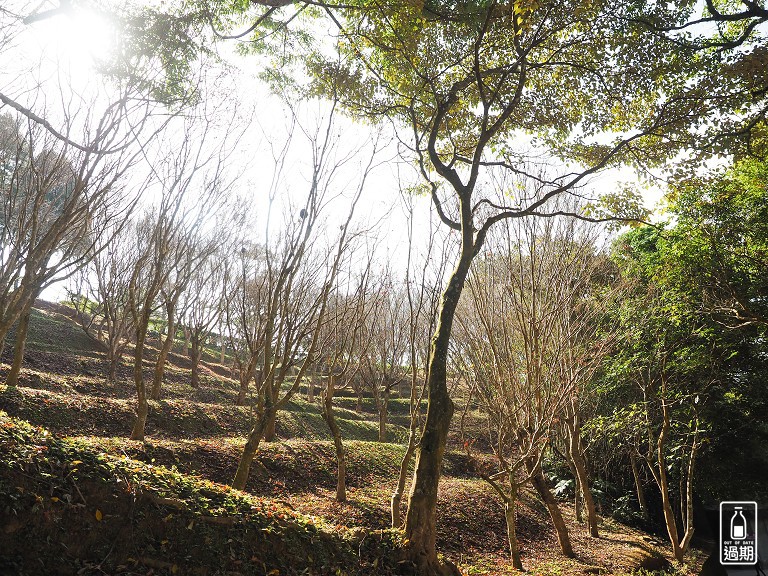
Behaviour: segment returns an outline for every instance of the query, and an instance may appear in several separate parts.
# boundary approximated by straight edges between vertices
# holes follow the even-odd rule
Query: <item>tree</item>
[[[117,100],[104,108],[100,116],[98,106],[88,113],[81,111],[65,122],[66,130],[82,130],[91,143],[83,150],[61,141],[44,128],[18,114],[3,114],[0,118],[2,148],[0,152],[0,186],[4,199],[0,222],[0,243],[4,247],[0,256],[0,351],[12,324],[22,320],[16,335],[14,362],[7,382],[13,386],[17,381],[22,361],[29,313],[35,299],[46,286],[79,270],[92,258],[98,241],[120,230],[112,224],[130,213],[136,199],[122,187],[121,179],[136,160],[135,134],[125,134],[126,126],[139,110],[129,101],[134,94],[127,86]],[[94,152],[102,144],[116,146],[111,154]]]
[[[425,572],[441,572],[435,549],[435,506],[440,466],[453,407],[445,383],[445,364],[454,312],[472,259],[481,249],[489,228],[500,219],[549,214],[547,200],[575,189],[590,175],[619,161],[662,160],[687,142],[716,112],[730,112],[742,106],[751,77],[734,70],[727,88],[710,98],[719,67],[719,55],[648,31],[646,15],[652,14],[656,28],[664,30],[680,23],[675,9],[634,3],[566,3],[472,2],[460,5],[437,1],[390,3],[384,6],[362,0],[340,6],[320,3],[319,8],[337,25],[343,58],[326,60],[327,50],[310,54],[305,42],[309,35],[295,35],[290,49],[280,51],[294,61],[304,55],[326,93],[342,89],[346,106],[358,115],[388,117],[396,122],[422,170],[438,212],[447,226],[461,234],[462,248],[455,272],[448,281],[430,360],[427,419],[421,440],[406,528],[412,559]],[[233,6],[211,1],[194,15],[217,31],[244,16],[254,16],[253,25],[237,37],[253,34],[259,39],[262,25],[285,30],[290,17],[279,18],[284,12],[303,11],[308,3],[267,2]],[[525,176],[538,183],[536,197],[517,197],[500,188],[486,195],[483,175],[493,171]],[[538,165],[548,152],[580,163],[543,172]],[[276,65],[274,74],[285,80],[285,67]]]
[[[606,260],[596,253],[595,231],[572,220],[530,218],[499,226],[486,245],[486,251],[479,259],[468,280],[469,300],[459,314],[455,359],[471,386],[471,392],[486,413],[498,470],[491,473],[480,468],[482,477],[491,484],[504,502],[513,563],[520,570],[522,565],[515,537],[515,502],[521,486],[530,481],[548,508],[563,552],[567,556],[574,556],[567,529],[555,500],[548,488],[541,467],[542,456],[559,422],[565,422],[570,442],[569,454],[577,471],[576,478],[583,491],[589,517],[590,533],[597,537],[597,518],[591,496],[579,428],[579,398],[605,356],[612,338],[600,332],[600,313],[606,294],[600,281],[601,269]]]
[[[692,51],[696,72],[685,85],[678,85],[671,89],[670,100],[686,98],[697,105],[698,111],[690,117],[690,125],[674,131],[674,136],[693,157],[693,170],[702,158],[713,154],[761,158],[765,156],[767,143],[766,121],[768,86],[768,74],[766,70],[766,43],[762,28],[768,20],[768,10],[763,2],[740,0],[733,2],[706,1],[701,3],[675,2],[664,6],[639,4],[629,11],[628,17],[643,24],[651,35],[662,35],[672,43],[683,46]]]
[[[403,364],[409,343],[408,334],[407,299],[394,279],[391,271],[385,270],[374,282],[380,288],[372,298],[370,305],[373,309],[367,317],[366,328],[366,339],[372,341],[360,363],[360,374],[367,383],[375,402],[379,423],[378,442],[387,442],[387,424],[390,396],[392,392],[406,377],[410,367]]]
[[[133,319],[134,335],[134,366],[133,373],[137,396],[137,415],[131,434],[131,439],[143,440],[149,406],[144,371],[144,351],[150,320],[157,306],[157,297],[171,274],[193,249],[193,245],[187,244],[193,235],[190,231],[199,229],[206,218],[214,217],[223,204],[224,174],[228,149],[226,140],[218,146],[210,147],[214,124],[205,118],[200,119],[190,116],[183,127],[184,136],[162,163],[152,169],[160,189],[160,199],[155,208],[148,211],[138,223],[138,257],[134,264],[128,285],[128,306]],[[204,258],[208,251],[195,252],[198,258]]]
[[[708,472],[697,476],[696,491],[708,504],[724,499],[726,493],[738,490],[751,498],[764,492],[758,479],[768,466],[763,451],[755,447],[764,441],[762,430],[752,419],[765,403],[765,358],[763,353],[766,330],[768,283],[766,268],[768,251],[766,221],[768,202],[766,187],[768,180],[765,161],[746,158],[734,161],[733,165],[673,183],[669,190],[670,206],[675,226],[669,225],[658,243],[666,271],[655,275],[689,307],[697,311],[708,330],[706,355],[716,360],[702,381],[710,383],[705,394],[700,394],[699,415],[702,425],[702,447],[696,466]]]
[[[665,40],[642,36],[641,26],[626,22],[614,3],[579,4],[482,2],[453,7],[447,3],[402,2],[384,6],[365,4],[343,11],[326,10],[337,25],[341,59],[323,60],[319,56],[308,63],[321,90],[327,77],[338,79],[344,105],[355,114],[393,119],[419,168],[442,222],[461,237],[460,254],[444,290],[428,367],[427,415],[418,451],[405,528],[411,559],[424,574],[456,572],[450,566],[440,566],[435,547],[435,512],[440,469],[454,407],[447,388],[446,363],[455,311],[473,258],[481,251],[490,228],[501,220],[526,216],[546,216],[562,212],[550,205],[555,197],[575,191],[592,174],[624,160],[646,159],[651,152],[658,158],[670,150],[661,135],[669,126],[687,123],[690,110],[684,101],[665,102],[657,95],[683,74],[677,66],[686,51],[668,52]],[[552,160],[545,171],[539,159],[550,153],[580,160],[580,164],[566,167]],[[520,194],[515,187],[521,181],[533,182],[533,194]]]
[[[696,459],[706,439],[706,419],[702,418],[702,410],[721,369],[724,351],[718,343],[719,338],[706,318],[701,316],[692,294],[675,289],[674,270],[661,231],[646,226],[627,234],[618,241],[617,256],[622,273],[633,280],[633,289],[620,304],[622,326],[625,334],[614,358],[612,376],[618,389],[631,385],[634,391],[622,391],[622,395],[629,394],[634,401],[614,416],[624,421],[624,427],[641,426],[645,446],[642,455],[661,495],[663,516],[675,558],[681,561],[689,546],[693,535],[693,496]],[[670,484],[677,479],[677,490]]]
[[[257,374],[256,419],[246,441],[232,485],[243,490],[247,481],[251,464],[262,440],[274,440],[277,415],[287,404],[298,390],[310,367],[314,365],[321,327],[327,319],[327,306],[342,264],[355,234],[351,226],[356,207],[371,173],[376,166],[379,142],[374,142],[368,157],[359,162],[359,171],[347,213],[332,244],[326,248],[316,242],[315,232],[318,219],[334,195],[334,188],[342,167],[358,158],[356,150],[346,153],[338,149],[339,140],[336,136],[335,108],[332,104],[328,113],[317,121],[313,130],[299,125],[310,148],[308,187],[306,197],[300,206],[291,207],[290,216],[278,240],[266,244],[259,255],[252,260],[257,267],[252,273],[242,266],[242,293],[229,300],[239,307],[228,318],[237,317],[240,339],[248,345],[245,357],[249,372],[241,376],[241,386]],[[276,178],[270,195],[274,199],[285,154],[276,163]],[[247,289],[250,283],[257,287],[259,298],[251,298]],[[287,382],[288,373],[295,368],[293,382]]]
[[[196,266],[190,278],[188,290],[185,296],[190,300],[185,306],[184,325],[189,329],[191,336],[191,386],[196,389],[199,385],[199,366],[205,345],[212,334],[212,330],[220,321],[223,311],[223,294],[227,289],[225,281],[228,276],[227,267],[230,263],[223,255],[232,246],[225,241],[219,244],[222,239],[218,232],[215,241],[209,241],[207,245],[194,247],[191,249],[201,251],[207,255],[199,257],[200,265]]]
[[[738,328],[768,325],[768,305],[764,297],[768,290],[768,187],[768,164],[764,161],[745,159],[726,171],[719,171],[706,176],[686,179],[674,185],[670,191],[671,209],[678,218],[673,233],[676,241],[668,243],[680,260],[680,272],[683,278],[692,279],[701,286],[703,306],[717,321],[727,327]]]
[[[371,258],[369,254],[367,266],[353,275],[347,262],[347,272],[349,276],[343,284],[339,282],[329,300],[327,319],[320,328],[321,334],[319,339],[317,357],[321,370],[325,372],[325,385],[322,391],[322,416],[329,428],[335,447],[337,462],[337,475],[336,502],[346,502],[346,458],[340,430],[334,414],[333,401],[335,392],[346,387],[359,370],[361,359],[365,357],[372,343],[370,338],[366,338],[364,326],[368,316],[373,313],[373,307],[368,304],[374,289],[371,282]]]
[[[188,289],[195,269],[194,264],[201,261],[192,249],[187,251],[183,259],[175,263],[174,269],[170,273],[159,295],[160,302],[166,322],[164,339],[159,333],[160,344],[154,370],[151,393],[151,398],[156,401],[160,400],[160,396],[167,360],[175,342],[179,316],[181,315],[178,309],[179,301]]]
[[[70,291],[70,299],[78,313],[78,321],[88,336],[100,343],[106,348],[108,364],[108,378],[111,383],[116,381],[117,368],[130,341],[133,328],[133,319],[128,306],[128,294],[130,278],[135,264],[139,257],[136,241],[137,234],[133,222],[119,222],[112,225],[119,230],[98,239],[90,262],[75,278]]]
[[[408,254],[406,272],[406,293],[408,305],[408,357],[410,368],[409,427],[406,450],[400,463],[397,483],[390,502],[392,528],[402,528],[401,505],[406,486],[407,478],[418,444],[422,428],[422,406],[426,385],[426,367],[429,356],[430,334],[434,333],[440,296],[440,289],[445,275],[450,249],[450,242],[441,248],[442,237],[431,218],[429,224],[428,244],[423,254],[419,255],[414,248],[414,212],[413,199],[406,195],[404,199],[408,208],[409,221],[408,228]],[[422,261],[420,271],[416,267],[420,257]]]

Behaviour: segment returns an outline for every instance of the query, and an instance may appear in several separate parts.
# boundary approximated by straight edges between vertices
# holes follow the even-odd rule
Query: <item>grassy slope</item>
[[[46,430],[0,413],[0,522],[4,531],[0,570],[24,573],[130,574],[147,572],[180,574],[367,574],[373,568],[366,555],[360,556],[350,531],[330,528],[323,520],[299,514],[285,504],[249,495],[216,483],[124,457],[111,456],[78,439],[60,439]],[[370,558],[375,561],[379,554],[378,544],[391,542],[385,533],[371,538]]]
[[[172,359],[161,402],[152,404],[146,443],[125,440],[134,416],[129,365],[122,367],[117,384],[106,383],[104,354],[57,307],[47,306],[34,314],[22,385],[15,391],[0,385],[0,409],[73,438],[56,442],[57,450],[69,451],[55,474],[67,479],[66,459],[110,463],[87,469],[79,465],[78,475],[99,478],[83,485],[99,487],[92,499],[114,502],[118,511],[107,516],[108,521],[126,516],[124,487],[128,484],[116,481],[130,469],[142,470],[150,486],[170,476],[178,483],[195,483],[187,474],[222,484],[231,480],[251,415],[248,408],[234,407],[235,383],[225,377],[227,371],[210,357],[200,389],[188,387],[187,360],[176,354]],[[302,552],[302,557],[327,558],[327,565],[289,563],[297,571],[302,566],[312,573],[333,573],[332,562],[352,562],[346,570],[357,570],[343,537],[345,526],[361,526],[373,530],[387,528],[389,495],[393,488],[403,446],[374,442],[378,430],[370,398],[365,401],[361,415],[354,411],[355,398],[343,397],[338,412],[345,440],[349,459],[349,502],[341,505],[333,500],[336,460],[317,406],[297,398],[279,418],[278,433],[281,442],[263,445],[247,489],[263,505],[269,497],[284,514],[303,513],[339,528],[336,532],[320,531],[331,539],[321,553]],[[169,548],[199,545],[201,535],[174,525],[173,538],[144,539],[135,535],[148,526],[150,535],[165,531],[167,522],[180,514],[189,527],[191,510],[167,512],[154,496],[139,499],[144,526],[129,509],[130,526],[110,531],[79,507],[60,514],[64,499],[51,493],[33,502],[28,497],[51,491],[48,477],[41,477],[40,461],[28,473],[20,478],[11,468],[3,467],[0,510],[20,495],[13,492],[15,484],[34,481],[24,494],[26,507],[35,510],[18,528],[0,535],[0,541],[23,542],[28,532],[51,535],[64,524],[73,534],[96,525],[113,538],[129,529],[133,548],[122,553],[125,560],[146,556],[141,567],[179,571],[185,559]],[[503,514],[497,499],[484,483],[472,477],[464,455],[449,453],[440,490],[439,546],[469,574],[508,574]],[[565,509],[579,560],[565,562],[556,552],[556,541],[542,505],[529,494],[523,494],[518,521],[524,564],[540,574],[576,573],[594,567],[619,574],[638,562],[638,557],[657,552],[657,543],[642,533],[605,520],[601,540],[590,539]],[[232,570],[242,573],[265,573],[262,558],[248,564],[240,552],[228,552],[227,539],[204,546],[211,556],[209,570],[216,555],[228,566],[234,555]],[[393,400],[391,421],[403,423],[406,400]],[[17,440],[20,461],[35,455],[23,438]],[[283,575],[288,566],[279,548],[271,548],[279,557],[275,566]],[[196,490],[169,491],[169,498],[186,498]],[[404,429],[396,424],[389,428],[391,438],[403,438]],[[55,543],[42,546],[36,553],[58,554]],[[36,431],[26,438],[36,447],[42,432]],[[377,563],[377,571],[369,565],[362,573],[385,572]],[[217,530],[215,521],[204,521],[207,530]],[[86,561],[79,551],[68,555],[80,558],[80,567]],[[22,429],[24,424],[14,420],[11,429]],[[216,509],[199,512],[216,518]],[[197,556],[190,566],[202,566]],[[66,506],[84,505],[76,499]],[[254,546],[248,539],[236,544]],[[243,534],[254,531],[239,525]],[[101,561],[91,554],[88,563]],[[119,555],[111,551],[112,565]],[[303,528],[306,520],[294,521]]]

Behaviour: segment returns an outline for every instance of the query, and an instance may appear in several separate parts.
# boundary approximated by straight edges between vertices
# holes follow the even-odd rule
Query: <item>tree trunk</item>
[[[547,508],[558,538],[558,541],[563,555],[569,558],[574,558],[575,556],[570,540],[567,528],[556,500],[547,486],[540,464],[535,464],[530,460],[526,460],[525,465],[531,477],[532,484]]]
[[[246,377],[244,379],[241,374],[240,384],[236,401],[236,406],[241,406],[245,405],[245,403],[249,386],[249,381],[250,379]]]
[[[649,517],[648,508],[643,485],[636,457],[634,453],[630,453],[630,461],[634,479],[638,501],[640,511],[643,519],[648,521]]]
[[[389,388],[385,387],[380,393],[378,409],[379,417],[379,423],[378,442],[387,442],[387,428],[388,412]]]
[[[267,416],[263,432],[263,438],[265,442],[274,442],[276,439],[276,411],[269,410],[271,411],[267,411],[268,416]]]
[[[516,536],[516,510],[517,488],[514,484],[510,490],[509,498],[505,501],[505,516],[507,527],[507,531],[510,553],[512,560],[513,566],[516,570],[523,571],[523,566],[521,560],[519,546]]]
[[[591,494],[585,458],[582,449],[578,425],[568,422],[569,454],[577,475],[578,490],[580,490],[586,509],[590,536],[595,537],[599,537],[597,517],[594,500]]]
[[[265,412],[257,421],[249,435],[240,458],[235,476],[232,483],[232,487],[244,491],[248,478],[251,464],[258,450],[259,444],[263,438],[268,412]]]
[[[174,309],[168,305],[167,309],[168,319],[167,334],[160,349],[154,370],[153,381],[151,396],[152,400],[160,400],[160,395],[166,362],[173,345],[176,327]]]
[[[574,501],[576,522],[583,523],[584,519],[583,515],[584,503],[581,488],[578,481],[577,477],[574,473],[575,485],[575,492]]]
[[[146,395],[139,395],[137,402],[137,415],[130,437],[131,440],[139,440],[143,441],[145,436],[145,428],[148,415],[148,404]]]
[[[309,403],[313,403],[315,399],[315,387],[314,374],[311,374],[307,381],[307,400]],[[329,376],[330,381],[331,376]]]
[[[25,347],[31,314],[31,304],[23,313],[19,319],[15,337],[14,350],[12,364],[6,380],[6,385],[11,386],[17,386],[20,373],[23,363]]]
[[[226,361],[226,342],[223,335],[221,337],[220,344],[221,348],[220,349],[220,364],[224,365]]]
[[[19,321],[24,309],[28,309],[26,304],[22,306],[21,311],[16,308],[19,304],[18,302],[12,306],[17,311],[6,310],[6,314],[4,316],[0,316],[0,358],[4,352],[6,339],[14,324]],[[29,302],[29,307],[30,309],[35,300],[33,296]],[[26,277],[24,281],[28,281]]]
[[[111,355],[109,360],[108,373],[108,381],[112,383],[116,383],[116,374],[117,366],[120,360],[115,355]]]
[[[693,489],[694,465],[698,448],[698,418],[692,444],[686,477],[685,490],[685,500],[684,523],[685,531],[680,546],[682,555],[686,553],[688,549],[694,533],[693,514]]]
[[[669,410],[664,397],[666,393],[666,387],[663,381],[662,402],[662,414],[663,418],[662,427],[657,442],[657,472],[656,477],[662,498],[662,507],[666,526],[675,559],[682,562],[685,550],[681,549],[678,530],[669,491],[665,457],[664,453],[667,435],[670,428]]]
[[[146,336],[148,321],[148,314],[146,314],[145,322],[136,330],[136,345],[134,353],[134,379],[137,395],[137,417],[129,439],[136,440],[144,440],[145,428],[148,412],[148,404],[146,392],[146,388],[143,376],[143,353]]]
[[[362,413],[363,400],[363,396],[362,392],[358,392],[357,397],[356,410],[357,414]]]
[[[336,453],[337,463],[337,476],[336,501],[341,503],[346,502],[346,470],[345,453],[340,431],[333,412],[333,398],[335,391],[335,376],[329,375],[323,398],[323,408],[322,415],[328,426],[332,436]]]
[[[436,544],[436,507],[438,487],[450,422],[455,408],[447,389],[447,361],[453,320],[474,252],[471,240],[471,230],[464,231],[462,251],[457,267],[451,275],[441,301],[438,323],[432,341],[428,364],[426,417],[417,455],[406,518],[405,535],[409,542],[409,558],[416,566],[420,574],[428,575],[459,574],[458,568],[450,564],[442,564],[437,557]]]
[[[578,523],[583,523],[583,512],[582,508],[583,506],[581,490],[576,469],[569,454],[566,454],[565,461],[569,468],[570,472],[574,479],[574,504],[575,518]],[[566,452],[568,449],[566,443]]]
[[[189,329],[185,326],[183,327],[184,341],[184,354],[188,356],[190,352],[190,333]]]
[[[409,433],[409,437],[406,451],[400,464],[398,482],[396,488],[391,497],[391,528],[400,528],[402,522],[400,509],[409,467],[417,446],[416,439],[416,426],[412,425]]]
[[[590,535],[595,538],[599,537],[597,517],[594,500],[591,494],[586,467],[582,454],[575,455],[574,462],[578,477],[578,482],[585,507],[586,507],[587,517]]]

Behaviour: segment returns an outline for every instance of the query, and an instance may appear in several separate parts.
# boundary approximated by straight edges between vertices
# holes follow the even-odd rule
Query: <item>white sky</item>
[[[76,13],[48,18],[27,26],[20,26],[12,49],[0,48],[0,91],[17,98],[34,108],[35,102],[25,100],[28,91],[38,85],[58,84],[63,75],[80,91],[95,89],[94,59],[108,55],[114,34],[108,23],[81,9]],[[268,92],[251,71],[258,65],[252,59],[235,56],[232,62],[241,69],[234,80],[224,88],[237,87],[237,107],[241,116],[253,118],[238,146],[238,154],[233,155],[233,170],[242,175],[238,180],[237,191],[251,199],[255,216],[254,229],[258,235],[266,233],[268,198],[273,165],[270,145],[279,148],[285,140],[289,114],[279,99]],[[406,239],[406,219],[399,201],[400,191],[399,175],[412,183],[417,181],[414,171],[401,161],[396,161],[396,149],[392,146],[383,152],[381,157],[391,159],[378,168],[370,180],[357,214],[364,220],[372,221],[384,212],[391,216],[382,225],[381,233],[388,241],[381,249],[388,260],[404,262],[404,243]],[[342,156],[352,150],[366,151],[374,137],[371,128],[339,118],[341,141],[339,146]],[[284,184],[285,188],[299,195],[305,187],[307,145],[298,143],[293,147]],[[630,170],[616,170],[597,176],[592,187],[597,193],[615,190],[618,182],[632,182],[636,179]],[[415,202],[417,242],[425,243],[429,220],[433,216],[428,198],[418,198]],[[304,106],[299,114],[308,127],[324,107],[313,103]],[[30,5],[19,0],[17,8],[22,13],[42,10],[47,6],[56,7],[59,3],[46,0],[41,5]],[[353,187],[357,174],[353,170],[341,174],[337,181],[340,188]],[[661,189],[648,189],[645,193],[646,206],[653,207],[662,195]],[[43,296],[50,298],[61,298],[61,287],[52,287]],[[281,206],[273,206],[273,222],[279,222]],[[333,228],[334,213],[328,213],[328,228]]]

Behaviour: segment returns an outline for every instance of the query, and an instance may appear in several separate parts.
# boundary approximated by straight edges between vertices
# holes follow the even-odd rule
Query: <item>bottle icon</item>
[[[731,539],[736,540],[742,540],[747,538],[747,522],[742,512],[742,507],[735,507],[733,516],[732,516],[730,524]]]

